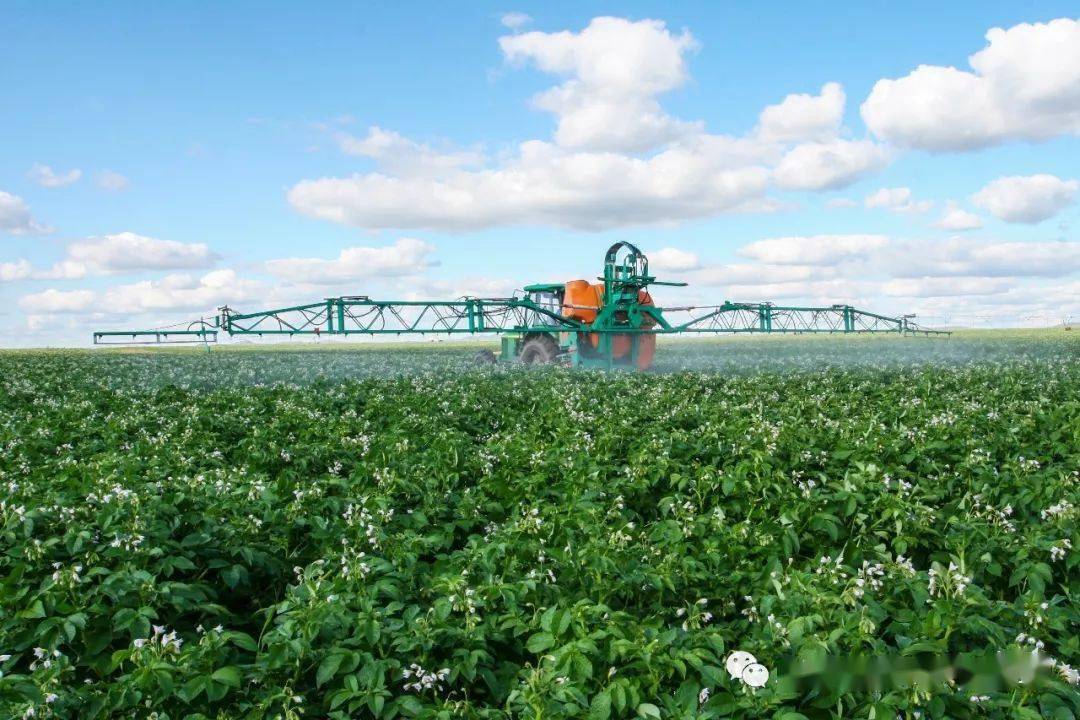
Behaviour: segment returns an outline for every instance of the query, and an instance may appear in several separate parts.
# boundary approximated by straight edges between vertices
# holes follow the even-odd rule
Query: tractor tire
[[[484,349],[477,352],[474,357],[475,364],[480,365],[488,365],[495,364],[497,360],[496,356],[492,350]]]
[[[539,334],[528,338],[524,342],[518,357],[519,361],[524,364],[551,364],[557,360],[560,350],[559,346],[554,338],[546,334]]]

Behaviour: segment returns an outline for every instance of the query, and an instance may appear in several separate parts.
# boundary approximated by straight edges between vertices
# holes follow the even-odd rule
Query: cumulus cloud
[[[129,272],[143,270],[162,270],[195,269],[209,267],[217,260],[217,256],[204,243],[186,243],[143,236],[132,232],[123,232],[72,243],[68,248],[65,263],[72,266],[85,268],[83,274],[105,274]]]
[[[655,20],[633,22],[622,18],[597,17],[581,32],[532,32],[502,37],[498,43],[509,62],[531,62],[545,72],[569,77],[567,81],[534,97],[535,106],[555,114],[558,120],[556,140],[561,146],[606,151],[643,151],[699,129],[701,124],[683,122],[666,115],[655,98],[682,85],[688,76],[684,55],[696,48],[696,43],[688,31],[673,35],[663,22]]]
[[[522,284],[505,278],[485,278],[468,277],[452,280],[419,278],[410,280],[407,284],[394,290],[395,296],[410,300],[429,300],[433,298],[456,298],[467,297],[500,298],[511,297]]]
[[[347,154],[368,157],[377,161],[383,170],[399,174],[440,175],[453,170],[482,164],[484,160],[482,153],[471,151],[459,151],[439,152],[427,145],[413,141],[395,132],[372,126],[365,137],[359,138],[343,133],[337,137],[341,149]]]
[[[785,154],[773,174],[778,185],[786,189],[809,190],[835,189],[846,186],[864,176],[885,166],[889,160],[889,153],[885,148],[868,140],[856,141],[836,139],[826,142],[812,142],[798,145]]]
[[[869,195],[865,198],[864,203],[867,208],[879,208],[888,210],[892,212],[909,214],[926,212],[933,207],[933,201],[926,200],[918,201],[914,199],[911,190],[905,186],[896,188],[882,188]]]
[[[1080,315],[1080,281],[1075,280],[1080,269],[1080,244],[1067,242],[999,242],[966,238],[900,240],[881,236],[840,236],[843,240],[810,242],[816,238],[775,238],[748,244],[738,252],[751,261],[737,264],[713,264],[702,258],[701,267],[682,276],[694,286],[723,287],[722,295],[706,291],[687,296],[687,291],[675,291],[686,303],[711,304],[722,298],[737,301],[778,301],[802,304],[824,305],[841,302],[891,315],[917,311],[920,321],[937,325],[958,322],[962,325],[1046,325],[1068,314]],[[666,292],[660,304],[672,302]]]
[[[352,247],[343,249],[337,258],[328,259],[312,258],[288,258],[271,260],[266,263],[266,270],[271,274],[294,283],[329,284],[365,278],[396,276],[417,273],[435,264],[430,258],[435,249],[433,245],[411,238],[401,238],[393,246],[377,247]]]
[[[82,313],[91,311],[97,294],[90,290],[82,290],[62,291],[54,289],[49,289],[42,292],[25,295],[19,300],[18,305],[24,312],[37,314],[60,313]]]
[[[376,171],[304,180],[291,187],[287,199],[296,210],[309,216],[369,229],[421,229],[461,231],[505,225],[549,225],[596,231],[629,225],[662,224],[732,212],[769,212],[780,206],[766,195],[771,184],[788,189],[816,190],[843,187],[883,166],[889,159],[886,149],[870,141],[839,138],[844,90],[836,83],[825,84],[819,95],[795,94],[764,110],[757,126],[743,137],[705,133],[702,123],[671,118],[660,106],[657,98],[687,82],[687,57],[696,45],[688,31],[674,33],[660,21],[601,17],[579,32],[529,32],[499,38],[501,48],[509,63],[529,64],[564,80],[533,98],[535,106],[553,113],[557,121],[553,141],[527,140],[492,157],[471,149],[436,148],[379,127],[371,127],[366,136],[337,135],[342,151],[375,160]]]
[[[1080,20],[1062,18],[1046,23],[1023,23],[1008,29],[994,28],[986,33],[988,46],[968,58],[972,71],[924,64],[903,78],[878,80],[861,109],[863,119],[874,134],[899,146],[936,151],[972,150],[1014,139],[1041,140],[1060,135],[1080,133]]]
[[[130,185],[129,179],[120,173],[110,170],[103,170],[95,177],[95,182],[98,187],[109,192],[121,192],[129,189]]]
[[[202,243],[186,243],[143,236],[132,232],[122,232],[73,242],[68,246],[65,257],[46,270],[34,271],[31,276],[35,279],[60,280],[80,279],[89,276],[119,274],[150,270],[174,270],[207,268],[214,264],[219,256]]]
[[[672,247],[666,247],[658,250],[647,252],[651,271],[662,271],[681,272],[698,269],[701,264],[700,259],[696,253]]]
[[[42,224],[35,219],[25,201],[21,198],[0,190],[0,231],[15,235],[34,235],[52,232],[52,228]]]
[[[756,282],[728,285],[727,290],[733,300],[747,302],[757,302],[779,300],[789,301],[796,299],[820,305],[830,305],[836,303],[860,304],[874,288],[874,283],[844,278],[819,279],[789,281],[775,280],[766,275]]]
[[[94,314],[131,316],[160,311],[206,312],[228,303],[254,300],[265,296],[268,290],[263,283],[241,278],[231,269],[211,271],[199,277],[186,274],[170,274],[160,279],[143,281],[113,287],[100,292],[86,289],[63,291],[51,288],[42,292],[25,295],[18,302],[20,309],[29,314],[37,315],[58,314]]]
[[[54,188],[63,187],[74,183],[79,180],[82,175],[82,171],[78,169],[74,169],[64,172],[58,172],[49,166],[39,163],[35,163],[27,174],[28,178],[40,185],[44,187]]]
[[[936,227],[947,230],[956,231],[963,231],[981,228],[983,225],[982,219],[977,215],[963,209],[954,201],[949,201],[941,218],[935,223]]]
[[[740,255],[768,264],[785,265],[832,265],[844,260],[865,257],[887,246],[890,240],[884,235],[818,235],[814,236],[794,236],[770,238],[750,243],[739,250]]]
[[[442,178],[424,177],[398,178],[376,173],[302,181],[289,190],[288,199],[296,209],[314,217],[367,228],[410,228],[465,230],[512,224],[548,224],[587,230],[599,230],[618,226],[664,222],[706,216],[733,209],[765,193],[769,172],[760,166],[728,166],[729,149],[721,143],[702,142],[671,148],[646,159],[612,153],[573,153],[544,142],[534,141],[522,145],[520,156],[499,168],[457,173]]]
[[[532,22],[532,17],[525,13],[521,12],[506,12],[500,18],[500,23],[505,27],[513,31],[518,31]]]
[[[1009,176],[996,179],[972,196],[972,202],[1002,220],[1012,223],[1036,223],[1054,216],[1073,202],[1080,185],[1077,180],[1063,180],[1047,173],[1030,176]]]
[[[885,282],[881,289],[884,295],[906,297],[944,297],[990,295],[1003,293],[1015,286],[1015,282],[1010,278],[976,277],[950,277],[930,277],[897,279]]]
[[[165,310],[206,311],[228,303],[255,300],[266,295],[266,287],[261,282],[240,278],[233,269],[222,269],[209,272],[197,278],[187,274],[170,274],[158,280],[147,280],[111,288],[104,292],[96,302],[102,311],[118,314],[133,314]]]
[[[819,95],[801,94],[790,94],[779,104],[767,106],[760,114],[757,132],[762,139],[781,142],[822,141],[832,139],[839,131],[845,104],[845,93],[839,83],[831,82],[823,86]]]
[[[33,269],[30,263],[24,259],[20,259],[13,262],[6,262],[0,263],[0,281],[8,282],[26,279],[30,277]]]
[[[965,276],[994,277],[1061,277],[1080,270],[1080,244],[1067,242],[992,242],[955,237],[944,241],[919,240],[895,243],[889,252],[881,257],[880,271],[895,277],[908,278],[934,275],[946,277]]]
[[[734,264],[713,264],[703,267],[687,276],[687,280],[693,285],[716,286],[743,286],[759,284],[767,284],[771,285],[810,281],[827,277],[833,274],[832,269],[805,265],[798,265],[734,263]]]

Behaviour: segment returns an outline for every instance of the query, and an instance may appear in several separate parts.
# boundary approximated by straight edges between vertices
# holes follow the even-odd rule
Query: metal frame
[[[661,282],[650,274],[647,257],[631,243],[612,244],[605,255],[602,302],[593,321],[588,323],[562,316],[564,284],[539,284],[527,286],[523,297],[422,301],[374,300],[366,296],[342,296],[308,304],[247,313],[223,306],[215,318],[196,320],[180,331],[171,329],[94,332],[94,344],[155,344],[191,342],[216,343],[218,331],[231,335],[284,336],[305,335],[504,334],[503,359],[516,357],[523,339],[536,334],[549,334],[557,338],[565,356],[574,364],[607,367],[636,364],[642,335],[749,333],[811,333],[941,335],[950,333],[923,328],[910,321],[913,316],[889,317],[841,304],[821,307],[783,306],[770,303],[731,303],[711,306],[659,307],[644,298],[649,286],[682,286],[686,283]],[[614,347],[616,336],[630,337],[630,351],[616,358]],[[594,335],[596,347],[578,353],[581,339]]]

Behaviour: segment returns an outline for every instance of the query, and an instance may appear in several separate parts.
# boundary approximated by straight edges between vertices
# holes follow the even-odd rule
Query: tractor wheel
[[[554,338],[546,334],[538,334],[525,340],[519,355],[519,362],[526,364],[547,364],[555,362],[559,353],[559,346]]]
[[[478,365],[488,365],[497,363],[497,359],[493,351],[488,349],[484,349],[477,352],[474,357],[474,362]]]

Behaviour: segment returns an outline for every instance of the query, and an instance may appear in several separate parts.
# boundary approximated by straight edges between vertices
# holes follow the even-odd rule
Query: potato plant
[[[468,367],[469,350],[163,353],[0,353],[0,716],[15,718],[719,718],[1074,718],[1079,714],[1080,614],[1080,347],[1073,337],[966,341],[957,337],[928,361],[924,345],[798,342],[661,348],[663,373],[636,374]],[[1036,672],[1019,683],[997,674],[893,673],[876,686],[853,668],[862,660],[926,666],[968,658],[1035,660]],[[728,675],[724,661],[736,650],[752,653],[770,676],[760,689]]]

